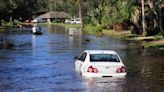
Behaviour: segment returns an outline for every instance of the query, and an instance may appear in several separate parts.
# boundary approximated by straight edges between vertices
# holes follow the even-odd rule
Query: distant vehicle
[[[74,18],[76,19],[72,19],[70,20],[66,19],[65,22],[67,24],[80,24],[81,22],[79,18]]]
[[[25,20],[25,23],[30,23],[30,21],[32,20],[29,19]]]
[[[72,21],[68,19],[66,19],[65,22],[67,24],[71,24]]]
[[[30,22],[35,23],[43,23],[47,21],[41,18],[36,18],[34,19]]]
[[[71,24],[80,24],[81,22],[79,18],[78,18],[71,20]]]
[[[35,24],[32,28],[32,33],[35,35],[42,35],[44,33],[41,31],[41,27],[37,27]]]
[[[106,50],[87,50],[83,52],[82,53],[78,58],[77,56],[77,60],[75,62],[75,70],[81,74],[83,75],[81,76],[92,77],[123,77],[127,75],[125,66],[122,61],[118,54],[114,51]]]

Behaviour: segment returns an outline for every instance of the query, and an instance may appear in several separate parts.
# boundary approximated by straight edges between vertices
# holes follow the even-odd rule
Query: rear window
[[[93,62],[120,62],[118,56],[114,54],[91,54],[90,57],[90,61]]]

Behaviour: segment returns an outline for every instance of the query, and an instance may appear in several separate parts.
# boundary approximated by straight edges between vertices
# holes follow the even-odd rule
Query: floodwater
[[[125,41],[115,39],[108,37],[97,37],[92,35],[88,35],[82,34],[78,30],[74,29],[67,29],[62,27],[56,26],[42,26],[43,35],[32,35],[28,30],[22,29],[9,31],[0,34],[0,37],[4,39],[5,41],[9,41],[16,45],[13,49],[0,49],[0,92],[164,92],[164,51],[155,49],[142,49],[140,43],[135,42]],[[82,51],[87,49],[103,49],[114,50],[118,52],[127,68],[128,75],[124,78],[114,78],[110,77],[100,78],[86,78],[75,72],[74,65],[74,56],[77,56]],[[70,30],[76,30],[73,35],[70,36]]]

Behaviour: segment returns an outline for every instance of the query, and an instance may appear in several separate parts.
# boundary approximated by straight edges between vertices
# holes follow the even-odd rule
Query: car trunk
[[[117,73],[116,70],[121,67],[124,66],[122,63],[118,62],[91,62],[90,65],[91,66],[97,69],[98,71],[98,73],[103,74],[113,74]]]

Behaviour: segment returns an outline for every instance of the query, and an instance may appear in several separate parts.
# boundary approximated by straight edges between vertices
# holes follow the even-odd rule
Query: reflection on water
[[[164,52],[153,49],[142,49],[139,43],[129,41],[125,41],[113,39],[109,37],[98,37],[91,35],[80,34],[81,31],[77,29],[72,31],[70,36],[70,30],[63,27],[57,26],[42,26],[44,34],[39,36],[33,35],[29,32],[19,31],[10,32],[10,34],[5,33],[1,33],[0,37],[2,37],[6,40],[12,42],[17,46],[12,50],[4,49],[0,49],[0,90],[3,92],[56,92],[163,92],[164,80]],[[128,76],[122,79],[118,78],[84,78],[75,72],[74,67],[74,61],[73,57],[78,55],[82,50],[86,50],[89,49],[101,49],[114,50],[118,52],[123,60],[124,63],[127,67]]]
[[[126,85],[126,80],[123,78],[87,78],[89,79],[85,79],[86,87],[87,88],[89,92],[96,92],[94,91],[99,92],[125,92],[125,88],[121,85]]]
[[[36,44],[35,39],[36,41],[36,35],[32,35],[32,46],[34,50],[36,46]]]
[[[80,28],[68,28],[68,31],[67,29],[69,36],[75,36],[73,35],[80,36],[82,35],[82,32]]]

